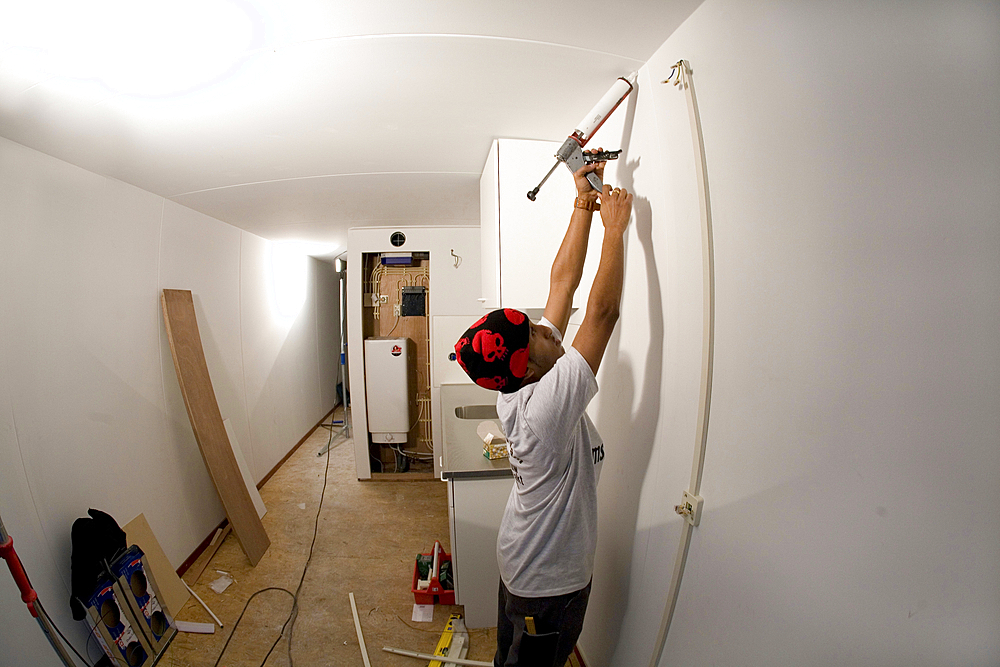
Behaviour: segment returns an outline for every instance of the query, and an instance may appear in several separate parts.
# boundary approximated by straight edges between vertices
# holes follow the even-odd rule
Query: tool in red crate
[[[442,570],[446,570],[445,575],[451,574],[451,555],[444,552],[439,541],[435,541],[432,552],[428,554],[420,554],[414,566],[414,573],[411,587],[416,604],[436,604],[451,605],[455,604],[455,595],[453,586],[447,587],[447,580],[442,584]],[[430,561],[427,578],[421,580],[420,573],[420,564],[422,558]]]

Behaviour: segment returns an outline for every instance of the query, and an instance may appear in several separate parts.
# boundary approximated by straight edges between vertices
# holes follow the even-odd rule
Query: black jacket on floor
[[[86,616],[86,601],[94,592],[95,587],[102,576],[106,574],[106,563],[110,564],[118,553],[126,549],[126,534],[111,516],[99,510],[88,509],[89,518],[80,518],[73,522],[71,537],[72,550],[71,559],[71,590],[70,606],[75,620],[83,620]]]

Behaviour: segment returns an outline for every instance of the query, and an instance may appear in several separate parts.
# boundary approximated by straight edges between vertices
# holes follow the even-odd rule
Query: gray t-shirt
[[[521,597],[545,597],[565,594],[584,588],[592,578],[597,536],[597,485],[604,456],[603,441],[584,410],[599,388],[588,362],[571,346],[542,379],[512,394],[499,394],[497,404],[498,415],[511,448],[509,458],[515,481],[501,522],[497,545],[497,554],[501,577],[510,592]]]

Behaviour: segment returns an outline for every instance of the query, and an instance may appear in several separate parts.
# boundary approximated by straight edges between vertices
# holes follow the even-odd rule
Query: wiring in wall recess
[[[417,332],[412,323],[409,327],[404,324],[403,297],[404,288],[423,287],[427,299],[430,293],[429,264],[425,258],[420,264],[410,266],[376,263],[368,275],[364,304],[371,306],[376,336],[387,338],[392,336],[409,337],[418,345],[416,372],[416,386],[414,399],[417,407],[417,418],[407,433],[415,430],[410,447],[400,446],[390,446],[394,453],[392,470],[397,473],[408,469],[410,462],[420,462],[425,467],[433,462],[433,434],[431,400],[430,318],[426,315],[413,317],[423,321],[423,331]],[[385,463],[376,456],[369,452],[370,459],[375,462],[380,472],[387,472]],[[456,269],[461,263],[463,258],[450,249]],[[388,326],[390,311],[394,319],[391,328],[383,328],[382,321]]]
[[[422,285],[429,288],[429,268],[425,266],[415,267],[392,266],[377,264],[372,271],[369,280],[369,291],[371,304],[374,308],[373,314],[376,320],[381,318],[380,306],[389,302],[389,293],[382,293],[382,282],[384,278],[391,282],[395,278],[396,304],[400,301],[400,295],[404,286],[413,286]]]

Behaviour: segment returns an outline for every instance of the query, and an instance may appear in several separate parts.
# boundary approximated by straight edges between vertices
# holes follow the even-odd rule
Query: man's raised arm
[[[623,285],[624,263],[624,233],[630,221],[633,196],[623,188],[612,190],[609,184],[605,184],[601,200],[601,215],[605,230],[599,267],[589,296],[585,318],[572,344],[582,355],[596,374],[607,345],[619,316],[619,310]]]
[[[558,327],[561,334],[565,335],[575,292],[580,284],[584,263],[586,257],[593,213],[599,206],[597,199],[600,193],[592,188],[586,178],[586,174],[593,171],[602,179],[605,163],[601,162],[582,166],[574,175],[577,191],[577,195],[569,226],[552,266],[550,274],[550,289],[543,316]]]

